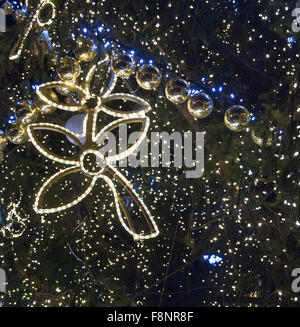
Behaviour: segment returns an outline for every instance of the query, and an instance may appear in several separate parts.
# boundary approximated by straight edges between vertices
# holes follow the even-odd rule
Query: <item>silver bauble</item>
[[[98,52],[98,48],[94,40],[92,39],[87,38],[80,36],[76,41],[74,52],[75,57],[80,61],[87,62],[93,60],[96,56]]]
[[[128,78],[134,73],[136,65],[134,58],[130,55],[126,53],[119,52],[113,56],[111,64],[112,70],[119,77],[127,79]]]
[[[198,92],[189,96],[187,107],[190,114],[195,118],[205,118],[211,114],[213,109],[213,102],[209,95],[203,92]]]
[[[136,75],[136,79],[139,86],[144,89],[149,90],[154,90],[160,85],[162,77],[162,75],[158,67],[157,67],[152,64],[145,64],[137,71]]]
[[[80,75],[81,69],[80,63],[75,59],[71,57],[60,58],[59,62],[56,67],[56,70],[59,77],[62,81],[71,81],[75,79]]]
[[[244,107],[239,105],[235,105],[227,109],[227,110],[224,117],[224,121],[227,128],[233,131],[239,132],[245,130],[247,127],[250,121],[251,115],[248,110]]]
[[[264,135],[256,135],[253,129],[251,132],[252,141],[253,140],[258,146],[263,147],[270,147],[272,145],[272,141],[273,141],[271,132]]]
[[[170,80],[167,84],[165,90],[166,96],[169,101],[175,104],[181,104],[185,102],[188,98],[188,85],[186,81],[182,79],[177,78]]]

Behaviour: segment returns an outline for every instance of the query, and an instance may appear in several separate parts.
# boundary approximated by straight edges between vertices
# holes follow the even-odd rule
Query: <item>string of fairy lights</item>
[[[199,83],[188,81],[177,76],[169,80],[165,88],[165,93],[168,100],[175,104],[180,105],[187,103],[187,107],[190,115],[197,119],[202,119],[207,117],[213,112],[213,102],[211,98],[203,89],[204,85]],[[38,113],[51,113],[51,111],[44,110],[45,106],[35,108],[31,103],[26,102],[22,102],[15,108],[16,116],[10,116],[9,121],[10,126],[7,130],[7,136],[2,130],[1,135],[1,151],[3,151],[7,143],[7,139],[14,144],[21,144],[27,139],[26,126],[38,118]],[[44,27],[52,24],[56,14],[56,8],[52,2],[44,0],[39,3],[30,14],[25,28],[25,32],[21,35],[11,52],[10,59],[13,60],[20,58],[25,43],[30,32],[35,26]],[[121,45],[113,41],[108,41],[103,38],[104,48],[111,48],[112,56],[112,68],[118,77],[128,79],[136,70],[135,51],[130,51],[120,50]],[[140,59],[140,67],[136,74],[137,83],[142,88],[148,90],[155,90],[160,85],[162,78],[161,68],[154,64],[152,59],[149,63],[143,64],[144,59]],[[241,131],[247,128],[251,120],[255,120],[255,116],[251,117],[250,113],[246,108],[241,105],[234,105],[226,111],[224,118],[225,125],[230,129],[234,131]],[[78,60],[87,61],[93,60],[99,50],[95,41],[87,35],[88,29],[84,27],[82,30],[84,36],[77,39],[75,51],[75,56]],[[61,58],[61,60],[56,69],[70,69],[66,77],[74,80],[80,73],[80,66],[79,62],[72,61],[72,58]],[[260,146],[270,146],[272,143],[272,128],[265,137],[256,136],[252,129],[252,138],[254,142]],[[13,13],[13,6],[7,1],[4,6],[7,13]],[[98,27],[94,35],[103,34],[104,27]],[[230,100],[235,100],[235,94],[230,92]],[[212,87],[211,92],[216,93],[218,88]],[[175,75],[168,71],[166,74],[167,77]],[[226,99],[220,93],[216,98]],[[222,92],[223,88],[221,85],[218,89],[218,93]],[[23,5],[21,12],[26,13],[25,7]],[[83,52],[90,48],[90,53]],[[201,81],[205,83],[205,76]],[[240,98],[240,102],[245,101]],[[1,157],[3,161],[3,153]]]
[[[253,158],[252,163],[245,159],[242,154],[250,149],[243,134],[236,137],[238,146],[231,149],[234,160],[216,161],[212,154],[208,154],[206,173],[201,181],[205,187],[193,181],[186,185],[180,184],[179,177],[174,174],[172,169],[157,169],[154,174],[152,170],[145,174],[150,177],[153,194],[149,194],[142,176],[136,175],[135,180],[142,198],[152,197],[153,201],[149,210],[154,212],[161,202],[173,198],[169,209],[171,218],[186,217],[188,210],[194,211],[193,234],[195,238],[199,238],[209,230],[212,225],[217,225],[213,233],[207,237],[213,255],[204,254],[204,260],[208,260],[212,265],[208,276],[200,281],[205,288],[210,278],[213,285],[213,291],[217,289],[218,294],[229,302],[239,295],[236,292],[235,276],[241,273],[241,267],[233,263],[227,264],[225,269],[227,280],[220,278],[221,272],[214,269],[214,264],[218,266],[229,262],[229,256],[239,257],[250,248],[258,248],[264,240],[253,235],[253,228],[257,234],[263,233],[263,227],[271,223],[266,212],[260,202],[272,192],[279,192],[276,179],[273,183],[273,187],[269,190],[257,191],[255,197],[251,197],[252,187],[258,186],[264,169],[258,171],[254,163],[262,163],[269,153],[265,148],[251,148],[250,154]],[[111,257],[108,264],[104,265],[102,260],[96,260],[95,266],[104,272],[116,267],[121,267],[123,271],[133,257],[135,261],[135,265],[144,275],[144,279],[136,282],[137,288],[147,288],[151,283],[150,278],[153,274],[151,267],[151,255],[155,255],[153,243],[140,242],[131,251],[118,253],[112,246],[109,251]],[[93,216],[89,222],[84,220],[84,225],[94,226],[83,231],[83,237],[86,241],[85,249],[94,248],[90,252],[90,258],[86,257],[82,248],[78,251],[90,262],[91,258],[97,257],[97,247],[101,243],[94,239],[101,225],[99,221],[103,220],[110,212],[112,217],[108,222],[111,233],[110,237],[102,236],[112,243],[117,234],[113,221],[115,214],[112,208],[112,200],[103,201],[101,194],[96,194],[92,210]],[[299,205],[287,193],[282,195],[284,199],[281,211],[277,213],[281,223],[291,223],[294,227],[299,225],[299,221],[292,218]],[[38,290],[34,281],[24,278],[22,282],[23,290],[18,289],[8,290],[8,297],[13,299],[13,293],[20,293],[28,305],[35,305],[33,294]],[[237,235],[248,235],[243,239],[234,240],[228,239],[227,248],[218,249],[218,242],[222,238],[228,227],[226,220],[235,216],[237,226]],[[163,249],[161,274],[153,277],[158,284],[158,290],[169,260],[171,244],[166,236],[162,236],[157,242],[157,247]],[[231,181],[220,191],[216,191],[221,184],[220,179],[224,166],[235,165],[241,176],[241,182]],[[152,112],[152,130],[162,130],[161,120],[157,117],[162,108],[167,108],[165,96],[158,93]],[[104,26],[93,30],[81,26],[77,31],[73,26],[79,25],[78,18],[78,13],[73,13],[74,17],[66,17],[72,27],[72,33],[84,33],[83,42],[90,41],[90,36],[96,33],[103,33]],[[282,129],[272,125],[271,129],[276,131],[277,139],[272,141],[272,148],[274,148],[274,158],[284,161],[288,157],[282,150],[282,141],[285,135]],[[42,219],[43,223],[40,230],[35,229],[36,235],[36,242],[31,245],[32,253],[44,242],[51,221],[44,215]],[[115,65],[122,63],[131,70],[133,55],[127,52],[116,54]],[[232,35],[231,30],[232,24],[224,19],[224,26],[228,27],[219,32],[224,44],[230,43]],[[58,285],[56,294],[59,298],[58,303],[63,306],[72,296]],[[186,198],[195,196],[200,190],[203,195],[200,208],[195,210],[192,203],[186,203]],[[94,3],[95,10],[90,9],[88,15],[91,23],[101,12],[106,1],[101,1],[98,6]],[[273,265],[280,259],[276,256],[261,254],[261,262]],[[151,76],[155,75],[154,86],[158,83],[157,77],[161,75],[160,70],[154,69],[156,62],[145,63],[147,68],[151,67]],[[101,302],[113,304],[117,295],[111,291],[108,295],[101,294]],[[161,231],[173,227],[172,223],[165,221],[160,214],[157,219]],[[254,222],[240,204],[247,205],[252,202],[252,212],[258,220]],[[142,28],[126,15],[120,19],[125,24],[130,24],[136,30]],[[191,246],[187,245],[186,251],[182,256],[182,265],[189,263]],[[241,203],[231,201],[233,192],[244,192],[245,196],[241,198]],[[224,86],[215,86],[207,83],[212,93],[222,94]],[[38,269],[39,262],[34,259],[29,262],[25,271]],[[173,189],[155,189],[155,184],[169,182]],[[39,304],[46,305],[53,305],[55,297],[47,296]],[[290,185],[299,186],[296,175],[289,172]],[[214,305],[221,305],[220,300],[203,299],[203,304]],[[67,215],[60,214],[52,219],[51,223],[59,226],[61,219]],[[82,269],[76,267],[75,272],[79,280],[91,278],[82,275]],[[183,218],[178,221],[182,232],[186,232],[188,228]],[[151,44],[146,41],[143,45],[152,50],[160,40],[156,39]],[[53,107],[44,104],[40,107],[47,113],[53,112]],[[136,303],[140,305],[147,302],[147,295],[139,298]],[[287,64],[286,70],[292,75],[297,68]],[[82,300],[76,303],[83,305],[87,291],[83,290],[81,294]],[[249,43],[253,43],[256,32],[252,30],[249,36]],[[235,13],[239,13],[238,1],[232,1]],[[232,279],[232,292],[228,292],[226,287],[230,278]],[[273,293],[281,299],[284,291],[280,289]],[[270,22],[266,14],[262,12],[261,21]],[[228,100],[234,100],[236,97],[235,93],[229,92]],[[46,160],[46,170],[52,171],[50,161]],[[32,167],[29,166],[23,169],[33,176]],[[212,52],[208,57],[207,62],[214,62],[218,56],[214,60]],[[62,50],[60,44],[54,41],[54,49]],[[51,38],[56,39],[57,31],[54,26]],[[289,39],[286,46],[288,48],[293,44],[295,39]],[[16,182],[14,174],[10,173],[10,183]],[[213,10],[218,11],[222,5],[220,1]],[[117,247],[126,248],[126,242],[121,242]],[[174,72],[179,74],[181,65],[177,65]],[[20,153],[24,152],[24,147],[19,147],[16,152]],[[10,171],[4,161],[3,171]],[[182,193],[175,192],[172,195],[172,190],[177,190],[180,186]],[[172,298],[173,295],[165,291],[165,297]],[[295,92],[297,88],[292,83],[291,92]],[[121,279],[116,275],[113,280],[117,283]],[[238,53],[244,50],[235,44]],[[265,145],[271,142],[268,139],[259,145]],[[162,128],[167,129],[169,122],[164,123]],[[294,150],[292,157],[297,159],[298,155]],[[33,202],[32,196],[26,194],[28,200]],[[291,300],[297,302],[297,297],[291,295]],[[180,89],[185,89],[186,85],[181,82]],[[17,97],[22,98],[21,94],[15,89]],[[207,97],[202,96],[201,101],[207,101]],[[18,254],[14,251],[14,257],[18,260]],[[70,214],[78,215],[75,209]],[[261,277],[258,273],[257,280],[261,282]],[[183,288],[183,283],[178,285],[178,289]],[[164,18],[158,17],[157,24]],[[284,212],[286,207],[289,211],[288,215]],[[195,6],[195,2],[191,0],[191,6]],[[53,230],[53,240],[57,233]],[[8,304],[15,305],[9,299]],[[250,253],[249,258],[253,258],[253,253]],[[111,12],[115,12],[115,8],[111,8]],[[24,48],[24,56],[28,53]],[[283,63],[281,57],[278,64]],[[283,12],[289,12],[284,7]],[[65,17],[61,11],[60,17]],[[299,140],[299,135],[293,137]],[[215,176],[213,181],[209,176]],[[210,219],[216,222],[210,224]],[[169,55],[174,55],[171,50]],[[131,174],[128,170],[125,174]],[[248,224],[242,223],[248,220]],[[169,6],[172,8],[172,1]],[[277,15],[281,15],[279,10]],[[182,24],[183,20],[177,24]],[[117,27],[112,25],[112,29]],[[106,44],[108,49],[110,44]],[[26,78],[25,73],[22,78]],[[218,140],[218,145],[222,142]]]

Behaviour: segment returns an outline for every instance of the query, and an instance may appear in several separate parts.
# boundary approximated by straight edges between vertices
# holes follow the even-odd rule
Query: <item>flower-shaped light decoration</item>
[[[156,237],[159,233],[158,228],[148,209],[131,184],[117,169],[112,166],[113,162],[126,158],[136,150],[145,138],[151,121],[145,115],[151,108],[148,102],[136,96],[122,93],[111,94],[116,82],[116,77],[111,71],[111,79],[107,89],[101,88],[98,95],[91,94],[91,84],[96,70],[107,64],[110,70],[108,59],[104,59],[90,69],[87,75],[85,87],[59,81],[44,84],[37,87],[37,95],[49,105],[63,110],[75,112],[83,111],[85,115],[83,131],[82,135],[76,134],[61,126],[48,123],[35,123],[28,126],[28,134],[34,146],[45,156],[54,161],[68,165],[69,167],[60,171],[47,180],[39,191],[35,200],[34,208],[37,213],[45,214],[58,212],[74,206],[83,200],[92,190],[98,179],[104,180],[113,192],[118,217],[124,228],[136,239],[145,239]],[[83,173],[88,179],[88,186],[73,200],[60,206],[51,208],[45,207],[44,200],[45,194],[50,190],[53,184],[69,175],[79,173]],[[108,133],[121,125],[142,122],[142,131],[136,143],[126,150],[117,154],[105,156],[99,151],[99,140],[103,140]],[[71,139],[80,147],[80,153],[77,159],[57,155],[51,152],[38,138],[36,134],[36,130],[47,130],[62,134]],[[149,229],[146,233],[137,233],[132,219],[119,193],[110,177],[114,177],[121,184],[134,200],[142,212]],[[125,111],[112,109],[107,104],[115,100],[123,100],[137,104],[139,109],[131,111]],[[69,89],[74,96],[72,103],[61,103],[52,95],[55,88]],[[97,118],[100,111],[119,118],[106,126],[97,134]],[[91,161],[95,163],[92,167],[86,163]]]

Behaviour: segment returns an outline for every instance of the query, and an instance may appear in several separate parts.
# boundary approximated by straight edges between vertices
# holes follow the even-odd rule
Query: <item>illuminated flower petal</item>
[[[105,59],[92,66],[88,73],[86,77],[86,92],[89,92],[91,94],[95,94],[100,97],[105,97],[111,93],[115,86],[117,81],[117,77],[112,71],[110,66],[110,62],[109,58],[105,58]]]
[[[151,107],[149,103],[141,98],[138,97],[130,94],[118,93],[114,94],[111,94],[106,97],[102,99],[102,107],[101,107],[104,112],[110,115],[117,117],[131,117],[142,116],[146,113],[151,110]],[[114,104],[112,103],[117,100],[121,100],[125,101],[130,105],[134,105],[138,107],[135,109],[130,110],[126,111],[115,109],[109,106],[110,105]]]
[[[34,206],[34,210],[38,213],[42,214],[58,212],[64,210],[73,206],[77,204],[83,200],[92,190],[96,182],[98,177],[92,177],[94,178],[86,177],[89,181],[88,185],[75,199],[70,202],[67,202],[59,206],[52,208],[43,208],[43,202],[44,198],[47,192],[51,192],[53,185],[58,182],[66,176],[69,175],[80,172],[80,167],[70,167],[61,171],[60,171],[47,180],[41,188],[38,193],[35,202]]]
[[[103,128],[98,134],[95,140],[97,144],[101,144],[101,143],[105,138],[108,132],[110,132],[122,125],[127,125],[133,123],[142,123],[142,127],[139,138],[138,139],[133,145],[124,151],[118,154],[105,157],[108,162],[118,161],[123,159],[127,157],[133,153],[141,144],[145,138],[149,128],[150,124],[150,119],[147,117],[139,117],[135,118],[121,118],[111,123]]]
[[[53,107],[68,111],[74,112],[79,111],[82,107],[82,101],[87,95],[86,91],[80,87],[67,82],[57,81],[56,82],[52,82],[44,84],[37,86],[36,91],[41,100],[45,102],[49,105]],[[56,88],[60,88],[69,89],[70,93],[74,95],[74,99],[77,99],[77,103],[76,101],[70,103],[60,102],[51,96],[51,91]]]
[[[84,147],[76,135],[67,129],[57,125],[46,123],[36,123],[30,125],[27,127],[28,135],[34,146],[45,156],[54,161],[69,165],[74,165],[79,166],[79,159],[77,160],[67,157],[58,155],[53,153],[48,149],[47,149],[45,145],[40,142],[36,134],[36,130],[41,130],[46,131],[44,130],[53,131],[62,134],[70,138],[74,141],[74,144],[78,144],[80,148]]]
[[[116,208],[120,222],[127,232],[131,234],[135,239],[147,239],[156,237],[159,233],[159,230],[149,210],[139,196],[135,191],[132,185],[124,176],[111,166],[108,166],[107,172],[113,175],[125,189],[136,203],[142,212],[145,219],[144,220],[145,224],[149,226],[149,233],[145,234],[141,234],[137,233],[135,228],[134,223],[125,205],[112,180],[108,176],[104,175],[99,175],[99,177],[103,178],[112,190],[114,196]]]

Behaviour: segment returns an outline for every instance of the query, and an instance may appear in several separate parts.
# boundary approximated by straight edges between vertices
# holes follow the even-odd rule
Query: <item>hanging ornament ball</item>
[[[57,65],[56,70],[59,77],[62,81],[71,81],[77,78],[80,74],[81,70],[80,63],[75,59],[71,57],[66,57],[61,59]]]
[[[203,92],[196,92],[189,97],[187,105],[188,110],[191,115],[195,118],[205,118],[211,114],[213,109],[213,102],[209,95]]]
[[[77,40],[75,45],[74,54],[76,58],[80,61],[87,62],[93,60],[96,56],[98,51],[98,47],[93,39],[86,38],[81,36]]]
[[[56,109],[55,107],[49,104],[44,101],[36,94],[35,97],[35,105],[38,110],[41,114],[49,114],[53,113]],[[50,89],[45,90],[46,93],[47,91],[47,98],[51,100],[52,102],[57,103],[59,102],[58,98],[54,91]]]
[[[165,90],[166,96],[169,101],[175,104],[180,104],[185,102],[188,98],[188,85],[186,81],[182,79],[177,78],[170,80],[167,84]]]
[[[136,63],[133,57],[127,53],[119,52],[113,56],[111,64],[112,70],[119,77],[127,79],[128,78],[134,73],[136,65]]]
[[[7,137],[1,130],[0,135],[0,151],[2,151],[6,148],[7,144]]]
[[[136,78],[138,85],[142,88],[148,90],[154,90],[160,85],[162,77],[162,75],[158,67],[157,67],[152,64],[145,64],[137,71]]]
[[[271,132],[257,132],[255,133],[253,129],[251,132],[252,141],[253,140],[258,146],[263,147],[270,147],[272,144],[272,136]]]
[[[8,1],[7,1],[2,5],[2,9],[4,9],[6,15],[12,15],[13,13],[13,8],[12,4]]]
[[[245,107],[239,105],[235,105],[227,109],[227,110],[224,117],[224,121],[227,128],[233,131],[237,132],[242,131],[247,128],[248,125],[250,121],[251,116],[249,112]]]
[[[65,128],[72,132],[73,133],[78,135],[82,135],[84,132],[84,121],[86,116],[83,114],[76,114],[78,115],[73,115],[70,117],[66,123]],[[68,135],[67,137],[68,141],[73,144],[76,145],[77,145],[75,141],[71,138]],[[85,143],[85,137],[78,137],[79,141],[80,141],[83,143]]]
[[[22,124],[14,123],[9,126],[7,130],[7,137],[10,142],[14,144],[21,144],[25,142],[27,138],[27,133],[26,129]]]
[[[32,105],[27,102],[23,102],[19,104],[18,103],[15,110],[16,116],[19,122],[25,125],[27,125],[36,121],[38,117],[38,111],[35,106]]]
[[[18,22],[22,22],[25,18],[24,12],[21,10],[17,10],[14,14],[15,20]]]
[[[0,163],[2,163],[4,159],[4,155],[2,151],[0,151]]]

